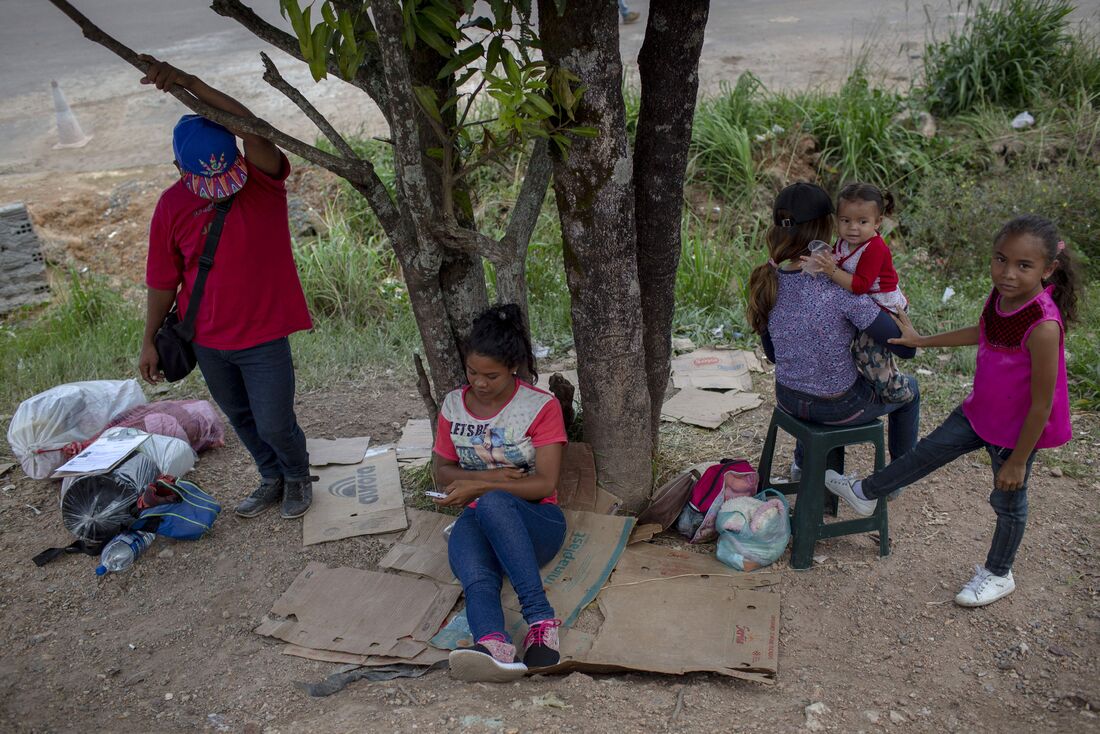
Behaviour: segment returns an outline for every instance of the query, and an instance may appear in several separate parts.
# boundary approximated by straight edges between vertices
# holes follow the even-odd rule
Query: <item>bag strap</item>
[[[219,242],[225,219],[232,205],[234,197],[230,197],[215,203],[215,215],[207,234],[203,252],[199,259],[198,272],[192,290],[187,311],[182,321],[175,325],[175,331],[183,339],[189,342],[193,340],[194,334],[194,323],[197,317],[199,307],[204,291],[206,281],[214,261],[214,256]]]

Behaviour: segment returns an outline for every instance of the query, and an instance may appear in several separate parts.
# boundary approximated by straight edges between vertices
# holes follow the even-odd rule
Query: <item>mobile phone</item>
[[[436,498],[443,499],[449,496],[445,493],[436,491],[432,491],[428,490],[429,491],[425,491],[425,495],[432,498]]]

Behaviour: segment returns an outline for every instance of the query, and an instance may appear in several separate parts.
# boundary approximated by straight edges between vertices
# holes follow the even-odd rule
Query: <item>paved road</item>
[[[183,109],[174,99],[138,85],[136,72],[109,52],[82,38],[75,25],[45,0],[0,0],[0,170],[0,176],[22,176],[49,171],[108,171],[167,160],[167,131]],[[883,82],[903,85],[919,68],[918,54],[926,35],[924,5],[913,0],[714,0],[700,70],[705,91],[715,91],[723,80],[733,81],[744,70],[751,70],[773,89],[837,84],[861,48],[869,48]],[[266,46],[232,21],[212,13],[207,0],[78,0],[74,3],[102,27],[130,46],[171,60],[244,100],[255,112],[310,140],[316,133],[293,108],[259,79],[258,51]],[[363,94],[336,80],[314,85],[303,65],[279,53],[271,54],[286,76],[301,87],[316,105],[347,131],[382,132],[380,116]],[[57,78],[86,132],[95,136],[87,147],[77,150],[52,150],[57,135],[49,90],[49,81]],[[644,22],[620,27],[621,49],[628,73],[634,73],[636,56],[644,35]],[[929,12],[941,25],[950,21],[950,0],[928,0]],[[253,0],[252,4],[273,22],[280,23],[276,0]],[[1080,2],[1079,17],[1098,17],[1100,0]],[[630,5],[645,16],[649,0],[634,0]]]

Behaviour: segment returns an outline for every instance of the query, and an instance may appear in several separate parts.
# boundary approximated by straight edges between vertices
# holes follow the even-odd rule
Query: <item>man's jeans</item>
[[[197,361],[212,396],[226,415],[241,441],[253,457],[262,479],[304,480],[310,476],[305,436],[297,422],[293,407],[295,377],[289,340],[285,337],[246,349],[238,350],[218,350],[194,345]]]
[[[555,557],[565,538],[566,524],[563,513],[557,505],[529,502],[501,490],[493,490],[479,498],[476,507],[466,508],[456,522],[449,539],[448,553],[451,569],[462,585],[466,598],[467,619],[475,641],[494,631],[507,635],[500,597],[503,575],[507,574],[521,604],[524,619],[529,623],[554,618],[554,612],[545,594],[539,569]]]
[[[914,447],[918,438],[920,414],[920,396],[917,381],[910,376],[906,376],[913,396],[911,401],[904,403],[884,403],[869,383],[860,377],[847,392],[837,398],[825,398],[796,391],[776,383],[776,399],[779,406],[786,412],[800,420],[829,425],[842,426],[866,424],[884,415],[888,416],[888,445],[891,461],[896,460]],[[795,451],[795,464],[802,466],[802,447],[799,442]]]
[[[994,478],[1013,450],[988,444],[976,434],[960,406],[956,408],[942,425],[920,441],[912,451],[865,479],[861,486],[862,493],[869,498],[883,497],[922,478],[963,455],[982,448],[986,449],[992,461]],[[1035,454],[1034,450],[1027,460],[1023,486],[1015,491],[1002,491],[994,488],[988,499],[997,516],[996,526],[984,568],[999,576],[1004,576],[1010,571],[1025,529],[1028,509],[1027,484]]]

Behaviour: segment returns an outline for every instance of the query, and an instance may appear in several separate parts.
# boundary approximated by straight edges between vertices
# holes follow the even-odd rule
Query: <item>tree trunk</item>
[[[576,73],[587,89],[577,123],[599,129],[598,138],[575,139],[568,159],[554,158],[555,192],[563,236],[564,261],[569,289],[586,439],[593,446],[600,483],[622,498],[627,509],[639,509],[649,495],[652,480],[649,395],[647,389],[635,233],[631,159],[626,136],[616,5],[606,0],[570,0],[562,17],[558,15],[555,0],[539,0],[540,31],[546,60]]]
[[[672,322],[674,312],[676,275],[681,252],[683,189],[698,87],[698,65],[709,8],[709,0],[651,0],[645,37],[638,59],[641,83],[641,101],[634,152],[635,205],[638,263],[644,330],[647,378],[650,401],[650,429],[655,449],[659,435],[660,417],[669,378]]]

